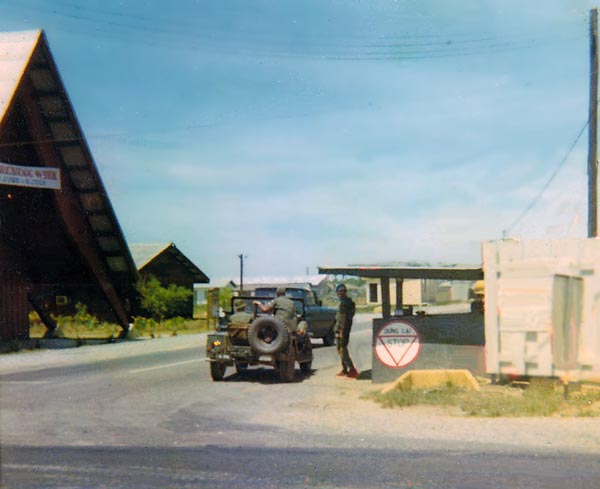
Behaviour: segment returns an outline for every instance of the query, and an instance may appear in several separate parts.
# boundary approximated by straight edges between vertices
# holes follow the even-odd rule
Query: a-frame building
[[[35,309],[52,330],[51,313],[70,313],[77,302],[85,304],[91,312],[103,319],[114,321],[125,327],[130,320],[130,313],[137,299],[135,287],[137,272],[117,219],[61,79],[43,31],[28,31],[15,33],[0,33],[0,170],[17,173],[15,168],[47,169],[60,173],[60,189],[36,188],[17,178],[0,180],[0,339],[5,340],[28,337],[29,326],[28,313]]]

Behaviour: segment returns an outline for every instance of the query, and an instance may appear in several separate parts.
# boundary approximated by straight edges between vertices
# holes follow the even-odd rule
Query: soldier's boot
[[[359,375],[359,373],[357,369],[356,368],[352,368],[346,375],[347,378],[352,379],[357,379]]]

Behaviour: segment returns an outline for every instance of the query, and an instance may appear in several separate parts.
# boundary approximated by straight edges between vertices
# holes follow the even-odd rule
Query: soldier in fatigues
[[[228,319],[232,323],[250,323],[253,319],[253,315],[247,312],[246,311],[246,303],[243,301],[237,301],[235,304],[235,308],[236,312]]]
[[[253,301],[263,312],[268,313],[273,312],[273,314],[287,324],[288,328],[292,332],[296,331],[297,327],[297,318],[296,309],[293,301],[289,298],[285,296],[286,290],[283,286],[276,289],[276,298],[266,305],[261,303],[260,301]]]
[[[336,293],[340,302],[336,318],[336,332],[337,348],[341,359],[342,369],[337,376],[353,379],[357,378],[359,374],[352,361],[348,351],[348,346],[353,317],[355,312],[355,304],[351,298],[347,296],[347,290],[345,284],[339,284],[336,288]]]

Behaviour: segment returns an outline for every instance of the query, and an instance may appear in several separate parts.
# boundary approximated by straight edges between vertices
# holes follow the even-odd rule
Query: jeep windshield
[[[314,304],[314,300],[311,300],[311,295],[309,291],[297,288],[286,288],[286,296],[294,300],[297,312],[300,316],[304,314],[303,305],[310,305]],[[276,296],[276,287],[264,287],[256,288],[253,295],[258,299],[274,299]]]
[[[296,288],[288,287],[286,290],[286,296],[297,299],[303,299],[306,305],[314,305],[315,301],[314,297],[311,291],[300,288]],[[257,297],[276,297],[276,287],[262,287],[260,288],[256,288],[254,294]]]

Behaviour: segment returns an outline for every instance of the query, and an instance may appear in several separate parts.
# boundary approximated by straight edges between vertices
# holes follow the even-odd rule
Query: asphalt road
[[[551,449],[537,438],[547,432],[548,424],[521,423],[517,431],[533,427],[529,443],[522,446],[508,438],[479,436],[453,437],[449,432],[465,421],[383,409],[360,396],[373,387],[368,378],[370,359],[370,321],[360,317],[351,342],[354,357],[363,374],[361,381],[335,379],[339,364],[335,348],[316,345],[313,375],[303,377],[297,369],[295,383],[279,384],[271,368],[254,368],[242,377],[230,370],[224,382],[212,383],[204,357],[204,335],[81,348],[63,352],[34,352],[0,358],[0,486],[7,489],[40,488],[392,488],[594,488],[600,480],[600,457],[596,451],[557,446]],[[516,428],[497,426],[497,434]]]

